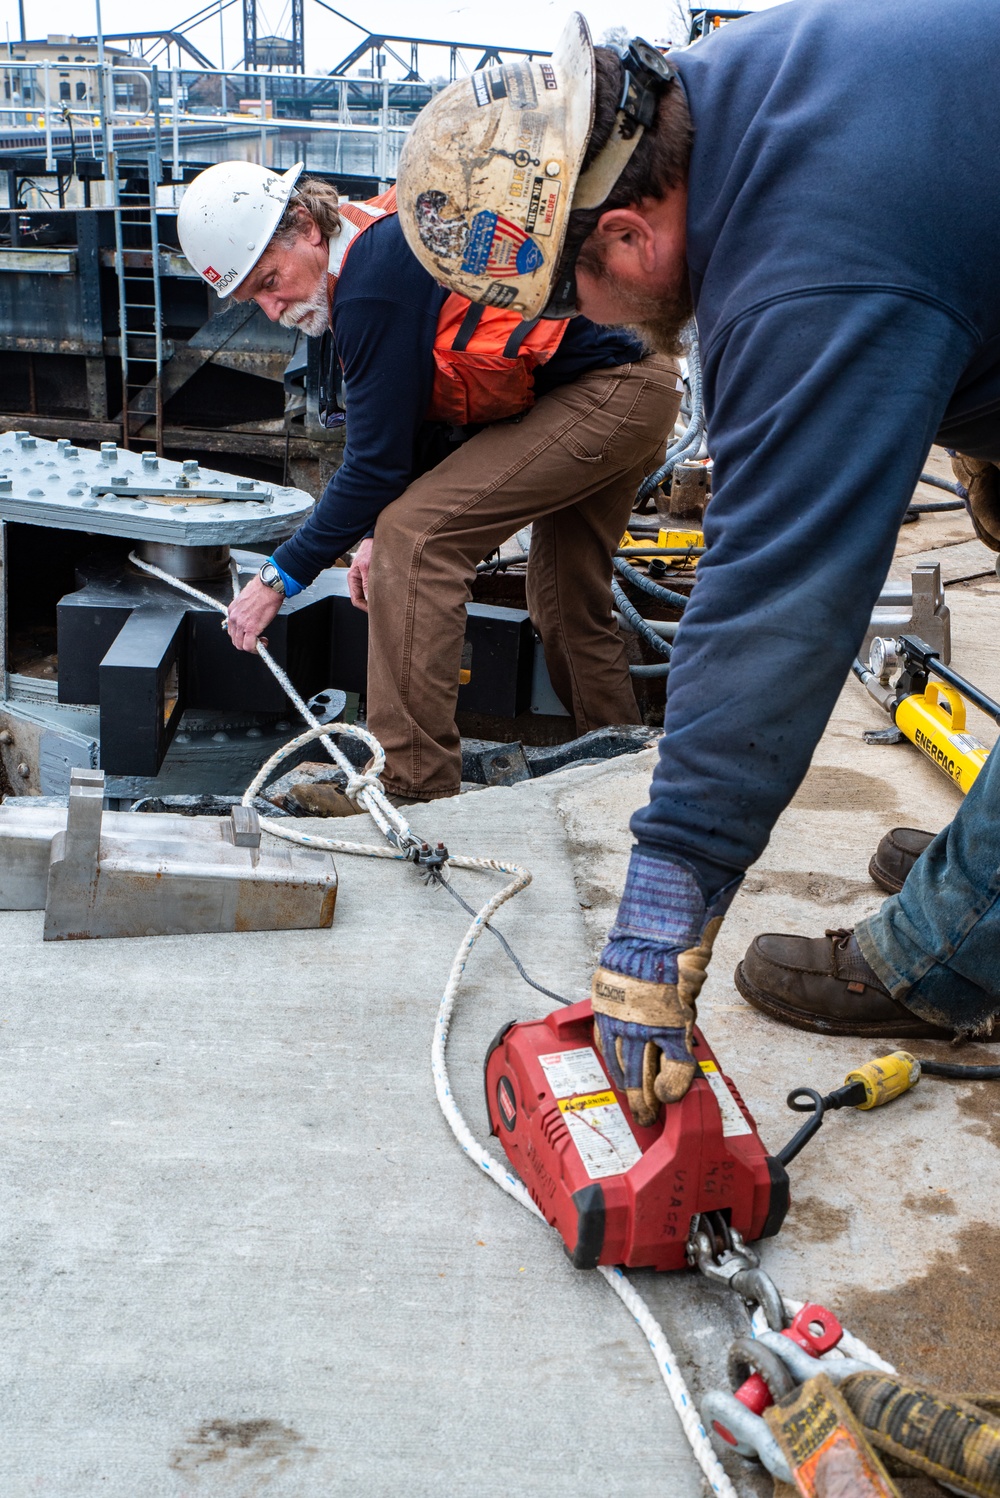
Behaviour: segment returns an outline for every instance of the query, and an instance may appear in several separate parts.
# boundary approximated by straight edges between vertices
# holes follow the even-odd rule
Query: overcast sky
[[[485,0],[333,0],[337,8],[372,32],[422,35],[459,41],[550,48],[572,6],[565,0],[507,0],[502,8]],[[583,0],[580,5],[597,39],[607,27],[623,24],[650,40],[679,39],[683,29],[677,11],[688,9],[683,0]],[[305,0],[306,63],[308,71],[327,71],[358,43],[363,33],[321,8],[314,0]],[[198,10],[198,0],[148,0],[137,6],[134,0],[102,0],[102,19],[106,33],[121,32],[138,25],[147,29],[175,26]],[[89,34],[96,29],[94,0],[23,0],[27,35],[34,38],[51,33]],[[242,55],[240,0],[235,0],[224,13],[226,64],[231,67]],[[258,0],[258,33],[287,30],[287,0]],[[217,11],[207,23],[191,31],[191,40],[218,66],[219,56],[219,19]],[[19,36],[18,0],[0,0],[0,20],[15,42]],[[733,8],[760,9],[779,1],[772,0],[728,0]],[[443,54],[438,71],[446,72],[446,58]]]

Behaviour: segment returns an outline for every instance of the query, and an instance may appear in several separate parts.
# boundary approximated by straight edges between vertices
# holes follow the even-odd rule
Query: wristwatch
[[[283,596],[285,595],[285,586],[282,576],[275,564],[269,560],[259,570],[258,577],[263,584],[275,592]]]

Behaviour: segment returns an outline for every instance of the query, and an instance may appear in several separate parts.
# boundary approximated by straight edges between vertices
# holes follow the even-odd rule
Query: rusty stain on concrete
[[[956,1238],[954,1251],[936,1250],[925,1272],[891,1289],[847,1289],[838,1305],[838,1314],[847,1326],[902,1371],[922,1378],[946,1392],[992,1391],[999,1384],[996,1338],[996,1286],[1000,1278],[1000,1228],[989,1222],[975,1221],[963,1228]]]
[[[928,1187],[924,1193],[909,1192],[903,1199],[903,1207],[907,1210],[929,1216],[954,1215],[958,1212],[955,1202],[945,1188]]]
[[[830,1242],[846,1233],[850,1225],[851,1214],[848,1209],[836,1206],[816,1196],[798,1196],[794,1192],[787,1219],[787,1226],[798,1236],[813,1242]]]
[[[175,1471],[190,1472],[207,1465],[226,1462],[232,1457],[238,1458],[240,1467],[276,1462],[283,1466],[287,1464],[287,1458],[293,1453],[308,1456],[314,1453],[314,1448],[302,1445],[303,1437],[292,1427],[273,1419],[260,1418],[247,1420],[216,1419],[204,1422],[171,1456],[168,1466]]]

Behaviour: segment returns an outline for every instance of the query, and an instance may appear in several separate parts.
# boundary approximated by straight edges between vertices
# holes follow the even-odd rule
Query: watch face
[[[281,576],[274,564],[268,562],[263,565],[258,574],[262,582],[267,586],[276,590],[285,591],[281,580]]]

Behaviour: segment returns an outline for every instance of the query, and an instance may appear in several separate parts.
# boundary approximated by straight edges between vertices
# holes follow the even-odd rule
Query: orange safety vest
[[[489,423],[522,414],[534,404],[534,370],[554,355],[567,328],[567,320],[536,319],[528,322],[509,310],[474,303],[453,292],[446,299],[439,315],[433,350],[434,371],[431,397],[426,419],[460,426]],[[342,203],[338,209],[342,222],[341,233],[331,241],[328,283],[331,310],[338,280],[352,244],[379,219],[397,212],[395,185],[383,194],[362,203]]]

